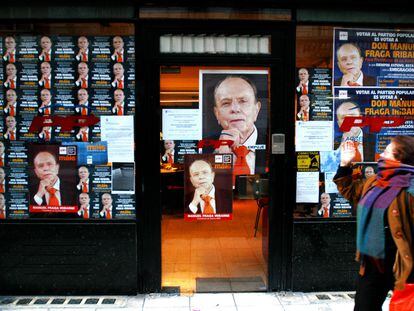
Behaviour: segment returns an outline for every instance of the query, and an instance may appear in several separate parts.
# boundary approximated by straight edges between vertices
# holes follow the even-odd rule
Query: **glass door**
[[[161,177],[160,182],[162,209],[162,284],[164,288],[179,289],[181,293],[206,292],[218,292],[267,291],[267,231],[268,221],[267,216],[268,196],[267,192],[269,163],[270,69],[263,67],[161,66],[160,71],[160,165]]]

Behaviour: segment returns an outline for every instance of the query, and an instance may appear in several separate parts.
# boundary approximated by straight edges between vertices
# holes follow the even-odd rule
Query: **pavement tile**
[[[334,309],[333,309],[326,304],[313,304],[315,305],[304,304],[302,305],[298,304],[292,305],[285,305],[283,306],[285,311],[338,311]]]
[[[235,293],[233,294],[236,304],[237,308],[249,306],[259,306],[264,307],[271,306],[280,305],[280,302],[278,298],[272,293]]]
[[[150,294],[145,296],[144,305],[143,303],[144,309],[149,308],[169,308],[173,306],[178,308],[179,307],[189,307],[189,297],[175,295],[163,294]]]
[[[274,295],[279,299],[279,300],[282,305],[289,305],[293,304],[294,305],[301,305],[309,304],[309,301],[304,293],[298,292],[279,292]]]
[[[235,307],[235,302],[233,296],[230,292],[229,294],[194,294],[190,299],[190,306],[192,309],[209,310],[205,308],[212,308],[212,310],[219,310],[216,308],[229,307]]]

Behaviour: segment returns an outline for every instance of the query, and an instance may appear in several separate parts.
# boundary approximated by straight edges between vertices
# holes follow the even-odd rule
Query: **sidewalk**
[[[0,310],[44,311],[73,310],[91,311],[110,310],[131,310],[160,311],[164,310],[179,311],[208,311],[212,310],[229,311],[246,311],[250,310],[271,311],[353,311],[353,292],[329,292],[311,293],[289,292],[278,292],[276,293],[234,293],[212,294],[194,294],[190,296],[182,296],[167,294],[152,294],[132,296],[92,296],[84,297],[78,296],[28,297],[8,297],[0,296]],[[383,311],[388,311],[389,297],[384,304]]]

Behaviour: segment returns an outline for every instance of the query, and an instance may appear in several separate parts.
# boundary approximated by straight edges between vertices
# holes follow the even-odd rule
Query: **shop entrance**
[[[161,66],[160,71],[160,180],[162,215],[161,237],[162,241],[162,288],[178,290],[182,293],[205,292],[239,292],[266,291],[268,287],[268,242],[267,234],[268,223],[267,210],[269,203],[268,193],[269,165],[270,69],[265,67]]]

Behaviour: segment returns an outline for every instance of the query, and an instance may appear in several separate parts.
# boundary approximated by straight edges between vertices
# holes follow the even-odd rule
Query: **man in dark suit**
[[[47,151],[40,151],[34,158],[34,172],[39,180],[39,183],[37,189],[32,187],[31,191],[30,202],[31,205],[44,206],[54,206],[75,205],[76,198],[73,192],[67,190],[63,191],[63,183],[58,175],[60,166],[55,155]]]
[[[231,213],[232,203],[232,195],[231,190],[225,190],[217,188],[214,185],[215,174],[210,163],[204,160],[194,160],[189,167],[190,181],[195,189],[194,192],[186,195],[186,214],[222,214]]]
[[[243,76],[228,76],[216,85],[214,92],[214,101],[215,99],[214,113],[218,122],[223,129],[218,138],[220,140],[231,140],[234,142],[232,146],[221,146],[214,152],[223,153],[233,153],[234,157],[234,175],[242,175],[260,173],[264,173],[266,157],[266,137],[256,129],[255,123],[261,108],[261,103],[257,97],[257,88],[249,79]]]
[[[360,48],[356,44],[352,43],[345,43],[338,48],[336,53],[337,59],[337,64],[339,68],[343,75],[341,78],[335,80],[334,83],[335,86],[376,86],[376,79],[370,76],[364,75],[361,69],[363,63],[363,59]]]

